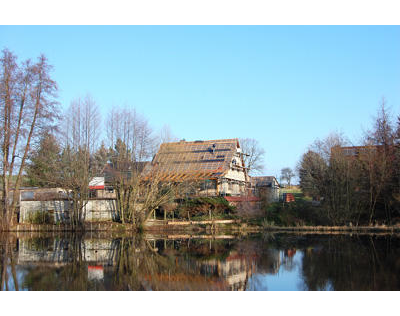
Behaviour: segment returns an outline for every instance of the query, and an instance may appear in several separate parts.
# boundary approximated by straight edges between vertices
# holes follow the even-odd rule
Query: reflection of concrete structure
[[[88,280],[92,281],[103,280],[104,278],[104,267],[102,266],[97,265],[95,266],[89,265],[88,268]]]
[[[74,258],[79,258],[80,254],[83,261],[96,263],[97,264],[112,265],[114,258],[113,259],[114,248],[111,240],[93,239],[81,240],[80,253],[68,239],[19,239],[18,250],[18,264],[41,263],[66,264],[72,262]]]

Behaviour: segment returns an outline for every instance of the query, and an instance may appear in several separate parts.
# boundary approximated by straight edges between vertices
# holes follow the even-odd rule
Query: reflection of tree
[[[239,239],[149,239],[145,236],[136,235],[127,237],[111,238],[102,237],[88,238],[76,235],[68,235],[61,238],[23,238],[18,240],[7,234],[2,238],[0,264],[1,289],[54,290],[225,290],[266,289],[265,275],[272,274],[276,276],[282,265],[284,273],[292,270],[299,265],[300,288],[311,290],[333,289],[338,290],[385,290],[398,289],[400,282],[400,257],[399,238],[359,236],[353,237],[343,235],[331,236],[312,235],[304,236],[284,234],[277,234],[264,240],[250,237]],[[296,251],[300,260],[292,261]]]
[[[222,240],[183,239],[179,240],[148,240],[143,236],[135,236],[110,239],[98,244],[98,253],[95,246],[89,247],[87,243],[95,243],[92,239],[86,240],[76,236],[71,236],[52,242],[47,239],[29,239],[25,241],[21,241],[20,260],[21,269],[25,269],[24,288],[31,290],[169,290],[214,290],[245,289],[247,281],[254,265],[254,252],[244,252],[238,245],[236,241]],[[107,248],[107,256],[100,252]],[[97,269],[94,273],[90,269]],[[98,261],[92,261],[94,257]]]
[[[18,291],[19,287],[16,270],[15,254],[15,250],[13,246],[15,243],[15,239],[8,234],[0,234],[0,242],[1,240],[0,249],[0,290],[14,290]]]
[[[400,255],[399,240],[388,236],[386,237],[363,236],[357,237],[339,236],[320,237],[319,248],[306,250],[303,259],[303,276],[305,288],[309,290],[318,290],[325,289],[330,286],[335,290],[398,290],[400,282]]]
[[[89,289],[88,285],[87,270],[87,263],[83,260],[82,245],[82,236],[76,235],[72,235],[67,238],[64,238],[59,241],[57,239],[54,244],[56,245],[53,249],[48,239],[38,238],[33,238],[29,245],[35,245],[37,251],[49,249],[54,254],[50,257],[53,261],[45,261],[28,264],[27,273],[24,280],[24,288],[31,290],[75,290],[79,291]],[[42,247],[40,250],[40,244]]]

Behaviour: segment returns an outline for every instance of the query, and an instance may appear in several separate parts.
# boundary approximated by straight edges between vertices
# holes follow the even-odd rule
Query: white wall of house
[[[244,171],[242,170],[237,170],[231,169],[225,174],[224,178],[240,181],[246,182],[246,176]]]
[[[68,220],[72,206],[68,200],[57,200],[53,201],[20,201],[20,214],[19,223],[27,223],[32,215],[37,212],[49,212],[54,215],[54,222],[64,222]],[[86,221],[103,221],[111,220],[114,218],[116,211],[116,200],[108,199],[102,200],[89,200],[84,208],[84,212],[83,215]]]
[[[268,201],[273,202],[278,202],[279,200],[280,191],[279,187],[268,187],[266,193],[267,191],[267,197]]]
[[[246,189],[246,182],[248,181],[241,157],[239,150],[234,156],[232,160],[236,161],[230,163],[230,169],[224,176],[221,180],[220,193],[224,194],[237,195],[241,195],[245,193]]]

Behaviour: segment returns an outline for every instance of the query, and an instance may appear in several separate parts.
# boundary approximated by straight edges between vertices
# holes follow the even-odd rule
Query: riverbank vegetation
[[[199,197],[195,198],[187,198],[180,200],[178,206],[174,212],[178,219],[190,220],[217,219],[230,219],[235,217],[235,207],[231,206],[227,200],[222,197]]]
[[[400,117],[397,117],[397,121],[387,112],[384,99],[371,129],[365,133],[360,146],[354,147],[341,135],[333,134],[323,140],[317,140],[301,158],[298,168],[301,188],[304,194],[311,197],[319,206],[321,219],[333,225],[345,225],[351,222],[356,225],[365,224],[371,225],[377,222],[392,225],[400,220]]]
[[[302,156],[297,168],[300,181],[301,194],[295,194],[295,202],[289,203],[273,203],[266,206],[264,222],[267,226],[275,225],[280,226],[349,226],[394,225],[400,223],[400,117],[396,118],[390,115],[383,100],[370,130],[367,131],[358,146],[354,146],[342,135],[333,133],[323,140],[317,139],[309,148],[307,152]]]

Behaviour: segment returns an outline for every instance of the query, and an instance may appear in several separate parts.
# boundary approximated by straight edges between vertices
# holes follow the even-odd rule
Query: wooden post
[[[153,210],[153,215],[154,221],[156,218],[156,212],[157,211]]]

